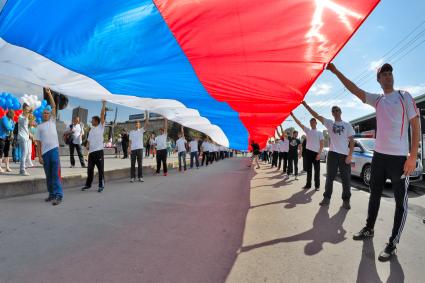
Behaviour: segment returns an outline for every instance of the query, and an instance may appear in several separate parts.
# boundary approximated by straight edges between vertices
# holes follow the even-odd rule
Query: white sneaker
[[[30,176],[30,174],[29,173],[25,171],[25,172],[20,173],[20,175],[25,176]]]
[[[285,181],[289,179],[289,176],[288,175],[284,175],[286,176],[282,179]]]
[[[143,178],[139,178],[139,182],[144,182],[144,179]]]
[[[135,182],[135,178],[131,178],[130,182],[133,183]]]

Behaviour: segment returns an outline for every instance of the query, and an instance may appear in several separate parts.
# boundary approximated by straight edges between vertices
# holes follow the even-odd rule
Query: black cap
[[[391,65],[387,63],[383,64],[379,69],[378,67],[377,74],[377,78],[379,81],[379,75],[384,72],[390,71],[391,73],[393,70],[393,69]]]

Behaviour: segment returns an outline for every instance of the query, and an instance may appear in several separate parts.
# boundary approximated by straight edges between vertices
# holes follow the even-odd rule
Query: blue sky
[[[369,92],[381,92],[380,88],[375,78],[376,68],[384,60],[383,56],[410,32],[422,22],[423,24],[418,30],[424,32],[420,38],[401,52],[398,56],[392,56],[387,60],[394,68],[395,87],[407,90],[414,96],[425,94],[425,41],[404,58],[398,59],[408,50],[425,39],[425,1],[417,0],[402,1],[398,0],[383,0],[364,23],[335,59],[334,63],[348,78],[353,79],[360,74],[364,74],[372,78],[368,81],[358,85]],[[339,105],[343,112],[343,119],[348,121],[373,112],[373,108],[363,104],[356,98],[347,92],[343,92],[343,88],[340,82],[329,72],[325,71],[312,87],[306,97],[306,101],[324,117],[331,118],[330,109],[332,105]],[[89,116],[98,115],[100,110],[100,102],[86,101],[70,98],[70,107],[61,113],[62,120],[70,121],[73,107],[80,105],[89,109]],[[127,120],[130,114],[140,113],[137,110],[120,106],[118,106],[118,120],[123,121]],[[294,112],[297,117],[307,124],[310,117],[301,105]],[[284,127],[296,126],[294,122],[289,119],[283,123]],[[400,47],[412,37],[403,42]],[[111,118],[115,115],[109,112]],[[319,129],[325,129],[320,124]]]

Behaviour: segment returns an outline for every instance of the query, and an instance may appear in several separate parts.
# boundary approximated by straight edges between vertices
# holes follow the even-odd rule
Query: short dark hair
[[[99,125],[100,123],[100,117],[98,116],[93,116],[92,119],[95,120]]]
[[[294,134],[298,134],[298,131],[294,130],[293,133]]]
[[[314,118],[312,118],[311,117],[310,122],[315,121],[317,122],[318,121]]]

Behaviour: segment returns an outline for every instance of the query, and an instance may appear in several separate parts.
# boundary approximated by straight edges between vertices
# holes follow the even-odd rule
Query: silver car
[[[355,146],[353,154],[352,162],[351,167],[351,174],[362,178],[364,184],[369,186],[371,174],[371,163],[375,146],[375,138],[355,138]],[[420,180],[423,172],[422,164],[418,158],[416,165],[416,168],[410,177],[411,180]]]

